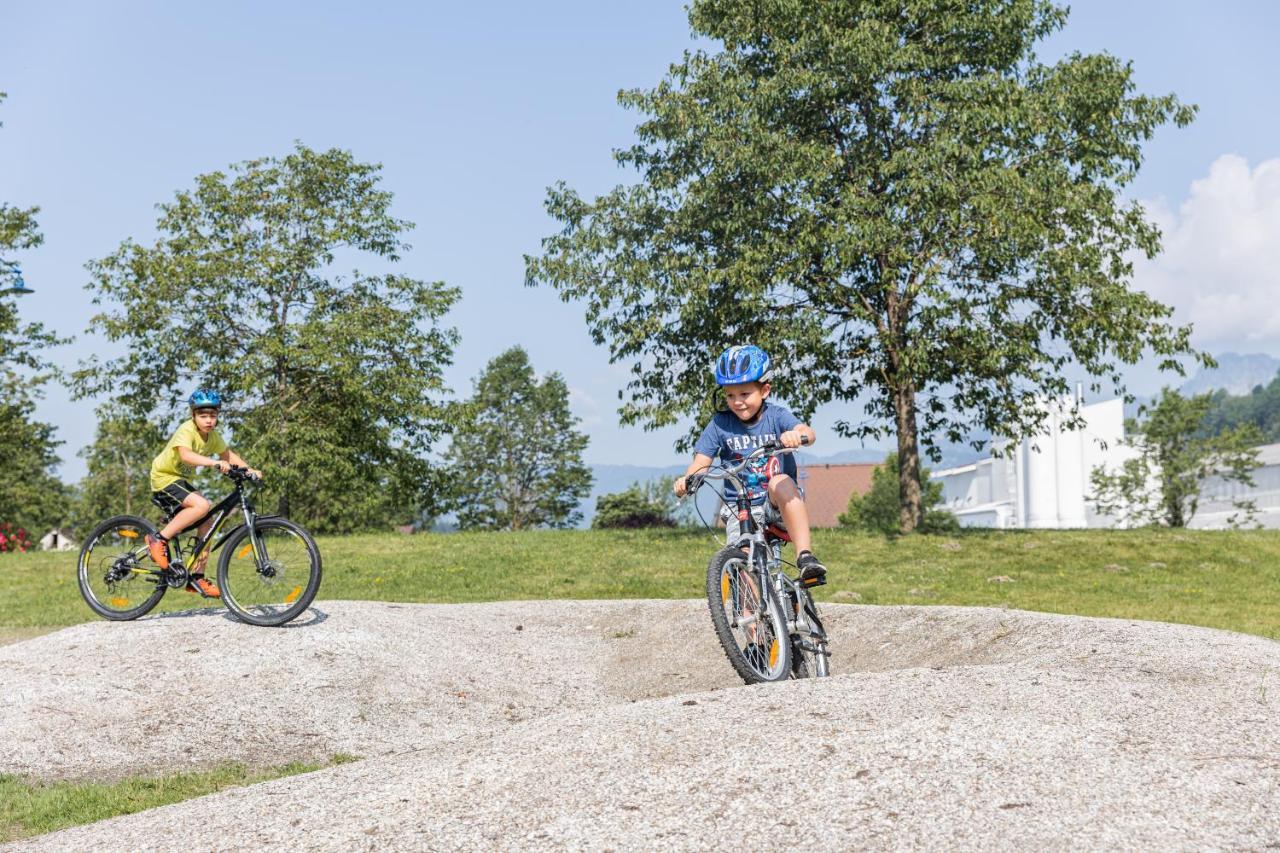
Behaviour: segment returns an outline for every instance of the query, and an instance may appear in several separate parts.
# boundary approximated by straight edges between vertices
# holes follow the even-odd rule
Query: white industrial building
[[[962,526],[1001,528],[1073,528],[1113,526],[1114,519],[1096,514],[1087,501],[1090,471],[1101,464],[1113,470],[1136,453],[1121,444],[1124,434],[1123,400],[1118,399],[1079,407],[1085,427],[1071,431],[1062,426],[1070,417],[1071,400],[1067,399],[1058,405],[1050,404],[1045,431],[1034,438],[1021,440],[1011,451],[1008,441],[996,443],[995,455],[975,463],[934,472],[930,479],[943,483],[943,507],[955,514]]]
[[[1238,500],[1253,500],[1257,511],[1249,527],[1256,523],[1268,528],[1280,528],[1280,443],[1257,447],[1260,467],[1252,471],[1253,487],[1248,487],[1236,482],[1225,482],[1222,478],[1214,476],[1207,479],[1201,489],[1201,496],[1197,511],[1188,526],[1194,528],[1221,528],[1230,526],[1232,517],[1238,513],[1232,502]]]
[[[966,465],[933,472],[931,480],[943,483],[943,508],[953,512],[962,526],[998,528],[1075,528],[1115,526],[1117,519],[1096,513],[1088,500],[1090,472],[1100,465],[1114,472],[1137,451],[1122,444],[1124,433],[1123,401],[1119,399],[1079,407],[1085,426],[1071,431],[1062,425],[1069,419],[1071,401],[1067,399],[1057,406],[1050,404],[1045,431],[1033,439],[1023,439],[1010,453],[1008,441],[996,443],[994,456]],[[1258,507],[1254,522],[1270,528],[1280,528],[1280,443],[1258,448],[1261,466],[1253,472],[1253,488],[1211,476],[1202,488],[1199,506],[1189,525],[1192,529],[1229,527],[1236,512],[1232,500],[1252,499]]]

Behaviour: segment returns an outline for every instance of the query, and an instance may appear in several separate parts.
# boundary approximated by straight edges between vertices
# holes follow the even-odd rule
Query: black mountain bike
[[[309,607],[320,587],[322,558],[312,536],[304,528],[282,517],[256,515],[246,487],[257,481],[246,468],[234,466],[225,475],[234,482],[234,490],[198,521],[170,540],[172,554],[169,567],[163,570],[150,559],[144,538],[159,532],[151,522],[138,516],[120,515],[103,522],[87,537],[78,559],[78,580],[81,594],[92,609],[107,619],[121,621],[136,619],[153,609],[169,588],[184,589],[190,580],[189,566],[196,566],[201,558],[221,549],[217,567],[217,584],[226,607],[241,620],[259,626],[278,626],[294,619]],[[185,562],[180,537],[195,530],[210,517],[215,518],[206,536],[193,535],[186,541],[190,559]],[[220,530],[238,507],[244,521],[219,537]]]
[[[829,656],[827,637],[815,603],[808,589],[782,570],[781,547],[790,537],[780,528],[760,525],[752,513],[747,491],[738,475],[756,459],[794,451],[772,442],[753,451],[737,465],[695,473],[686,478],[686,494],[691,494],[707,480],[732,480],[737,488],[737,514],[741,522],[741,534],[713,557],[708,567],[706,593],[716,634],[734,670],[749,684],[829,675]]]

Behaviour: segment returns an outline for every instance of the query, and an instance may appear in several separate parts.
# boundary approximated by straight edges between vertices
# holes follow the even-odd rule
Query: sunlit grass
[[[243,786],[308,772],[358,759],[348,755],[334,755],[328,764],[306,764],[295,762],[276,768],[252,770],[241,764],[231,764],[211,771],[133,778],[108,783],[86,782],[29,782],[18,777],[0,774],[0,843],[12,841],[178,802],[237,786]]]
[[[917,536],[895,539],[836,530],[815,532],[815,550],[832,571],[821,598],[870,604],[944,604],[1001,606],[1063,613],[1181,622],[1277,637],[1280,630],[1280,531],[972,531],[949,537]],[[320,538],[325,574],[318,598],[450,603],[528,599],[697,598],[703,594],[705,564],[717,546],[705,531],[567,531],[332,537]],[[75,580],[75,554],[0,554],[0,631],[29,633],[97,619],[80,598]],[[217,605],[192,595],[170,591],[155,612]]]

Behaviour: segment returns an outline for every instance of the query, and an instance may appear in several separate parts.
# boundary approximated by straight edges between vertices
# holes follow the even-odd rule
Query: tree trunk
[[[282,517],[287,518],[289,517],[290,505],[288,494],[286,493],[280,496],[278,503],[277,514]]]
[[[915,390],[911,383],[905,382],[894,389],[894,402],[898,444],[900,519],[900,532],[906,534],[915,530],[922,523],[922,491],[920,477],[920,464],[915,402],[914,398]]]
[[[132,515],[131,486],[131,479],[132,481],[130,466],[123,453],[118,451],[117,456],[121,463],[124,483],[125,509],[125,514]]]

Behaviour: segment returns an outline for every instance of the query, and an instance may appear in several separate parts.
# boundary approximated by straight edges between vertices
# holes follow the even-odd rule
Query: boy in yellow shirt
[[[171,518],[156,537],[146,536],[146,543],[151,557],[162,569],[169,566],[168,540],[206,516],[212,508],[211,502],[200,494],[187,478],[193,476],[195,467],[216,467],[225,474],[232,465],[247,467],[247,463],[227,445],[225,441],[214,429],[218,420],[221,404],[219,392],[207,389],[197,389],[189,399],[192,417],[180,426],[153,462],[151,469],[152,502]],[[203,571],[207,556],[202,556],[200,562],[193,568],[187,590],[209,598],[221,597],[219,588],[204,577]],[[213,519],[207,519],[199,528],[200,536],[206,534]],[[261,475],[256,469],[249,469],[256,477]]]

